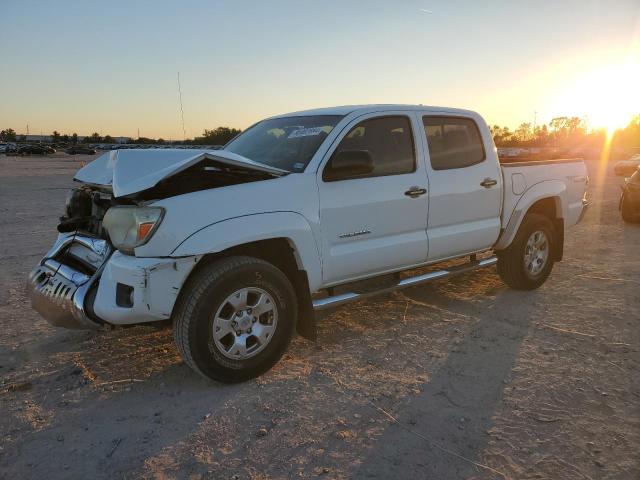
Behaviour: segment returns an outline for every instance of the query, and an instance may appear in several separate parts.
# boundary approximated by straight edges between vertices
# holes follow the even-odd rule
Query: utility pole
[[[186,139],[186,134],[184,122],[184,114],[182,98],[180,79],[180,75],[178,70],[177,75],[178,92],[180,108],[181,115],[181,119],[183,134],[183,141],[187,140]]]

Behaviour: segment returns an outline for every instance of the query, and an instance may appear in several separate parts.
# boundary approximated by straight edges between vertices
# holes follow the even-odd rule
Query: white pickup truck
[[[230,383],[259,375],[279,360],[294,332],[315,338],[315,312],[377,293],[419,284],[450,275],[496,264],[499,275],[510,287],[527,290],[539,287],[563,255],[564,230],[578,222],[586,209],[587,172],[583,161],[565,160],[500,164],[488,127],[479,114],[465,110],[424,106],[370,105],[318,109],[277,116],[256,123],[220,150],[112,150],[81,169],[74,179],[81,184],[70,192],[55,244],[30,275],[27,288],[34,308],[53,325],[80,329],[173,320],[176,344],[186,363],[206,377]],[[466,260],[454,267],[438,268],[438,262],[458,258]],[[362,288],[365,279],[376,279],[377,288]]]

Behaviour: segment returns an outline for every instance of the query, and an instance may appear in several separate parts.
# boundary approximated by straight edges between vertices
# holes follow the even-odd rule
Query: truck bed
[[[504,198],[502,217],[502,225],[504,229],[518,208],[518,202],[533,189],[544,183],[546,189],[550,189],[550,196],[560,195],[567,201],[562,203],[566,209],[562,216],[565,220],[565,227],[569,227],[578,221],[582,208],[582,202],[585,186],[588,180],[586,167],[582,159],[570,159],[530,160],[520,161],[516,159],[500,160],[504,186],[503,194]]]

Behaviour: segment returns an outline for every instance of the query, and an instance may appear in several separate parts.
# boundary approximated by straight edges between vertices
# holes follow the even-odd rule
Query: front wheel
[[[208,378],[229,383],[243,381],[260,375],[276,363],[285,351],[294,332],[297,314],[297,303],[293,288],[287,277],[278,269],[265,261],[253,257],[237,256],[220,259],[202,267],[185,285],[175,310],[174,334],[177,347],[186,363],[197,372]]]
[[[498,252],[498,272],[503,281],[512,288],[520,290],[529,290],[537,288],[543,284],[550,274],[554,263],[553,255],[556,235],[552,222],[545,216],[531,212],[525,217],[511,245],[506,249]]]

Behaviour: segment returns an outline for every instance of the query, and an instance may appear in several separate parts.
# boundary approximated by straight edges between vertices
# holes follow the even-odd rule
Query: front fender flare
[[[567,203],[566,199],[567,191],[567,186],[563,181],[557,180],[546,180],[533,185],[523,193],[510,216],[507,226],[494,246],[494,250],[502,250],[508,247],[513,240],[526,214],[534,203],[545,198],[554,198],[556,203],[556,211],[559,218],[565,219],[567,216]]]
[[[220,252],[232,247],[257,241],[278,238],[284,238],[288,240],[294,250],[299,269],[307,272],[310,290],[313,291],[320,286],[322,277],[320,254],[311,226],[304,216],[295,212],[267,212],[236,217],[227,219],[208,225],[195,232],[185,239],[171,252],[171,256],[189,256]]]

